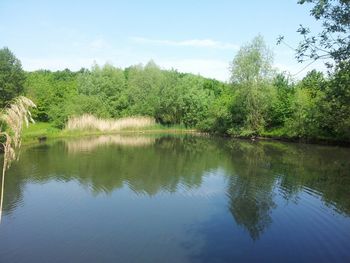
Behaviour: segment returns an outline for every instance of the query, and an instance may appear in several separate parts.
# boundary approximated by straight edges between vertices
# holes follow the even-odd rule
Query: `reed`
[[[5,180],[5,174],[6,170],[10,167],[11,162],[16,159],[16,155],[15,150],[19,148],[21,144],[21,134],[24,122],[27,126],[30,122],[34,122],[31,116],[29,109],[36,106],[31,100],[23,96],[19,96],[21,97],[16,98],[13,102],[0,113],[0,133],[1,143],[3,147],[4,155],[3,159],[2,178],[0,204],[0,223],[1,221],[2,210],[3,202],[4,186]]]
[[[83,115],[69,118],[69,119],[66,125],[66,130],[94,130],[106,132],[111,131],[119,131],[125,129],[138,129],[155,125],[155,120],[150,117],[129,117],[118,119],[106,119],[98,118],[92,115],[88,114]]]

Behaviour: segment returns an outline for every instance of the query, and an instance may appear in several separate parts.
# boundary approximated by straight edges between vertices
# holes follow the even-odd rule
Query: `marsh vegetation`
[[[82,130],[82,131],[86,130],[106,132],[119,131],[127,129],[140,129],[150,127],[155,125],[155,119],[148,117],[128,117],[117,119],[104,119],[98,118],[92,115],[85,115],[74,117],[69,118],[66,125],[65,129],[69,131],[74,130]]]

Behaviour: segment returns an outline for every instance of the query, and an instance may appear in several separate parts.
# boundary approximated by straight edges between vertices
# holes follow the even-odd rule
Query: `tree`
[[[128,86],[127,95],[130,108],[130,114],[134,115],[138,115],[155,116],[156,110],[159,106],[159,93],[161,88],[164,84],[165,79],[160,68],[152,61],[149,61],[144,67],[141,65],[130,67],[128,70]]]
[[[312,4],[313,6],[310,11],[310,15],[322,23],[323,30],[317,34],[313,34],[309,28],[301,25],[297,31],[303,38],[298,47],[295,49],[296,53],[296,57],[299,62],[303,62],[307,60],[315,61],[321,59],[333,59],[337,64],[342,61],[349,61],[350,57],[350,1],[346,0],[299,0],[298,3],[302,5],[306,3]],[[278,44],[283,41],[284,37],[280,36],[277,42]],[[327,60],[326,64],[331,67],[331,65]]]
[[[208,113],[209,103],[213,100],[213,96],[209,90],[204,90],[204,78],[188,74],[180,80],[178,84],[182,92],[181,99],[182,103],[181,108],[183,114],[182,119],[182,123],[187,127],[196,127],[198,123],[199,123],[207,117]]]
[[[283,127],[287,119],[291,116],[292,112],[291,105],[294,93],[294,85],[291,81],[288,75],[280,73],[274,77],[273,82],[273,95],[270,101],[268,113],[266,119],[266,124],[267,128],[279,128]]]
[[[122,105],[123,103],[121,98],[124,98],[120,95],[125,91],[126,83],[124,73],[121,69],[115,67],[109,64],[107,64],[102,67],[95,64],[90,71],[85,71],[79,76],[78,81],[78,91],[82,94],[88,96],[97,96],[100,100],[106,102],[103,104],[108,105],[108,111],[110,116],[115,117],[119,117],[121,113]]]
[[[273,55],[265,43],[261,36],[257,36],[249,43],[240,49],[234,59],[231,65],[231,81],[237,94],[237,99],[235,100],[235,104],[232,108],[234,114],[239,114],[238,118],[242,120],[237,124],[253,135],[257,134],[264,128],[264,115],[266,111],[267,101],[269,93],[269,87],[273,74],[272,65]]]
[[[322,73],[315,70],[308,73],[297,85],[293,97],[291,104],[292,113],[286,124],[289,135],[294,137],[315,138],[318,136],[330,136],[324,132],[321,127],[324,113],[321,108],[325,103],[324,89],[325,87],[325,80]]]
[[[320,122],[324,131],[330,136],[343,140],[350,140],[350,85],[349,87],[350,79],[350,63],[343,62],[336,66],[335,72],[328,82],[325,83],[324,88],[324,94],[325,94],[323,103],[320,106],[320,110],[322,113],[322,119]]]
[[[37,105],[37,109],[33,110],[33,116],[36,120],[45,122],[48,121],[53,122],[56,127],[63,128],[68,117],[68,105],[70,105],[72,100],[78,95],[77,86],[77,79],[78,73],[67,70],[53,72],[46,70],[40,70],[26,74],[28,75],[25,88],[27,96],[31,98]]]
[[[10,50],[6,47],[0,49],[0,108],[5,108],[6,104],[23,92],[23,86],[25,79],[25,75],[22,69],[21,63]]]
[[[159,91],[159,104],[157,108],[155,117],[158,122],[168,125],[173,124],[180,124],[182,120],[183,114],[183,102],[182,98],[183,92],[180,85],[178,85],[179,79],[179,74],[173,70],[165,73],[165,80]]]
[[[322,23],[322,31],[317,34],[312,33],[309,28],[301,25],[298,31],[303,38],[296,50],[296,57],[299,62],[311,61],[306,67],[313,62],[324,58],[328,67],[333,67],[333,72],[329,72],[328,76],[324,77],[322,73],[314,71],[309,72],[307,76],[298,84],[292,105],[293,113],[287,124],[288,133],[302,137],[323,137],[341,140],[349,140],[350,136],[350,121],[349,117],[350,113],[350,91],[349,86],[350,66],[350,1],[346,0],[299,0],[298,4],[311,4],[312,6],[310,13],[316,20]],[[283,37],[279,37],[277,43],[283,42]]]
[[[267,78],[271,77],[272,69],[273,55],[269,48],[266,45],[262,36],[258,35],[249,43],[240,48],[232,63],[230,68],[231,74],[231,82],[236,84],[257,83],[262,81]]]
[[[227,132],[233,125],[233,121],[232,110],[231,108],[234,103],[235,99],[235,94],[232,89],[232,87],[226,84],[227,85],[223,85],[222,90],[217,96],[211,98],[210,105],[207,118],[203,119],[199,124],[199,128],[204,131],[209,132],[223,134],[227,134]],[[234,116],[239,116],[238,114]]]

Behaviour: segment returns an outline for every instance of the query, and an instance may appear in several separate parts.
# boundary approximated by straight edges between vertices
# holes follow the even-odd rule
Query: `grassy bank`
[[[158,124],[140,128],[130,128],[124,129],[117,131],[110,131],[86,130],[63,130],[56,128],[51,123],[37,122],[39,123],[32,124],[27,127],[23,129],[22,138],[23,143],[27,144],[28,143],[39,142],[37,141],[48,139],[62,138],[73,137],[77,137],[93,135],[113,134],[128,133],[185,133],[196,132],[196,130],[187,128],[183,126],[179,125],[166,126]]]
[[[37,122],[23,129],[22,138],[23,143],[26,144],[35,143],[41,140],[61,138],[78,137],[96,135],[112,134],[135,133],[193,133],[198,131],[194,129],[190,129],[180,125],[165,126],[159,124],[155,124],[151,126],[140,128],[125,129],[118,131],[109,131],[87,130],[63,130],[56,128],[50,123]],[[336,145],[350,147],[350,142],[339,140],[332,138],[319,137],[317,138],[301,138],[288,136],[283,130],[275,130],[273,131],[264,131],[261,135],[256,137],[257,140],[272,140],[294,142],[299,143],[297,142],[316,144]],[[251,139],[251,136],[238,135],[236,136],[229,136],[229,137],[245,139]]]

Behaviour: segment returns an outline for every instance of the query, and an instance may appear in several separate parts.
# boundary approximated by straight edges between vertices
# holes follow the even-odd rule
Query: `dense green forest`
[[[258,36],[240,48],[230,66],[231,80],[226,83],[196,75],[178,72],[174,70],[163,70],[152,61],[144,65],[137,65],[122,69],[109,64],[102,66],[94,65],[89,69],[82,69],[77,72],[66,70],[53,72],[48,70],[42,70],[31,72],[23,72],[20,62],[8,48],[0,49],[0,106],[3,107],[17,95],[23,94],[34,101],[38,107],[33,111],[34,120],[41,122],[49,122],[56,127],[63,128],[69,117],[88,113],[105,118],[118,118],[128,116],[150,116],[163,125],[182,125],[207,132],[235,136],[262,136],[350,141],[350,88],[349,35],[348,9],[332,9],[340,6],[320,6],[321,1],[299,1],[302,2],[317,2],[311,13],[316,19],[324,21],[324,31],[317,37],[312,36],[307,28],[302,27],[297,31],[304,37],[296,51],[296,57],[300,62],[327,58],[328,74],[311,69],[302,80],[293,79],[288,73],[280,72],[273,68],[273,52],[266,45],[262,36]],[[333,39],[329,37],[330,33],[345,34],[345,39]],[[284,42],[284,38],[280,36],[278,43]],[[322,50],[326,54],[318,54]]]
[[[72,72],[68,70],[55,72],[41,71],[26,73],[25,93],[28,97],[33,99],[38,106],[34,114],[35,118],[40,121],[52,121],[57,127],[62,128],[69,116],[88,113],[105,118],[116,118],[139,115],[152,116],[159,122],[163,124],[182,124],[188,127],[197,127],[208,117],[210,105],[228,86],[218,81],[206,79],[202,77],[189,74],[184,74],[173,71],[162,70],[152,61],[145,66],[139,65],[130,67],[123,70],[107,64],[101,67],[95,64],[90,70],[83,69],[78,72]]]
[[[139,115],[154,117],[158,122],[165,125],[180,124],[204,131],[235,136],[253,136],[266,135],[300,138],[325,138],[343,140],[350,140],[350,68],[349,63],[340,63],[332,74],[328,75],[312,70],[300,81],[292,80],[287,74],[276,72],[272,67],[272,56],[270,50],[265,46],[262,37],[258,36],[239,50],[231,65],[231,83],[225,83],[195,75],[180,73],[174,70],[162,70],[152,60],[144,66],[138,65],[122,69],[107,64],[103,66],[94,65],[91,69],[82,69],[77,72],[66,70],[53,72],[46,70],[27,72],[15,69],[8,73],[18,82],[13,87],[4,85],[0,102],[2,106],[18,94],[23,94],[33,100],[38,106],[33,111],[34,120],[42,122],[50,122],[58,128],[63,128],[69,116],[79,115],[87,113],[106,118],[116,118]],[[0,51],[1,64],[10,56],[15,68],[20,68],[20,63],[6,47]],[[5,71],[1,71],[0,82],[6,80]]]

